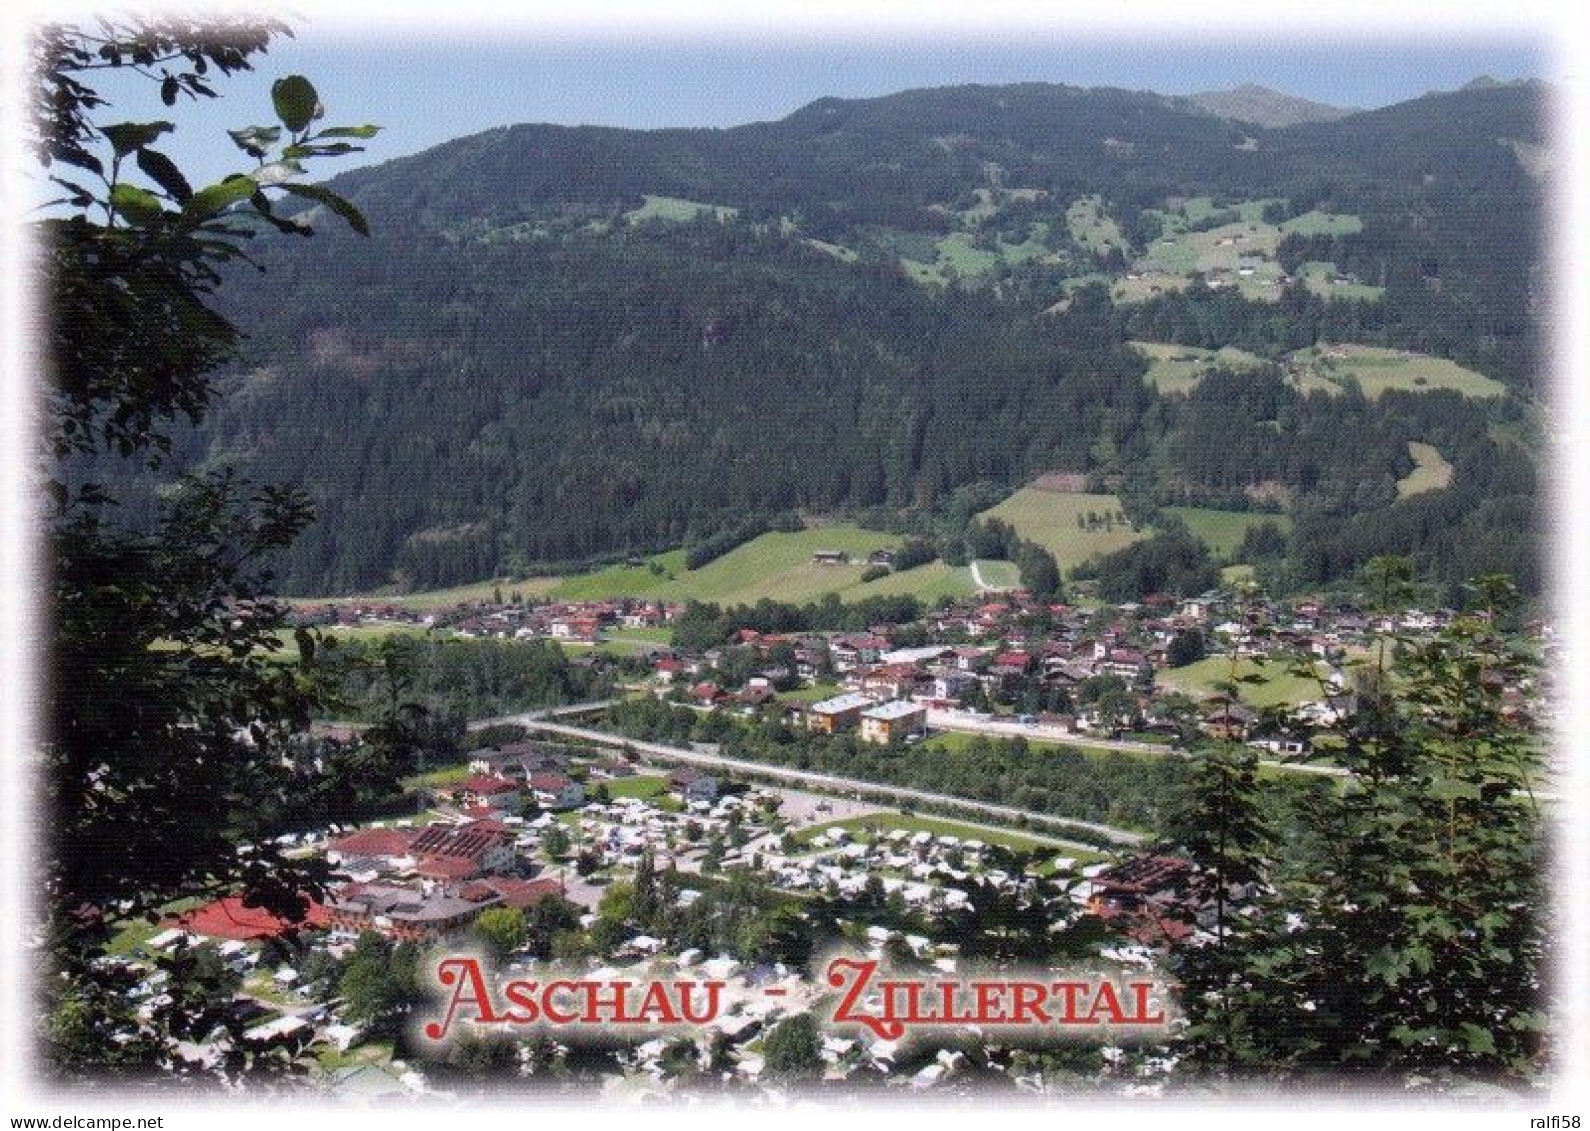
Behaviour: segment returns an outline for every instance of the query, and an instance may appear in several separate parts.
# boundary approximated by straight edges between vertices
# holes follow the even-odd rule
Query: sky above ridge
[[[1477,76],[1556,78],[1544,43],[1520,38],[1347,36],[1249,39],[1179,30],[1162,36],[1079,34],[1058,29],[1015,34],[935,35],[917,33],[898,39],[806,35],[798,39],[560,33],[541,37],[514,29],[409,26],[357,35],[309,20],[257,62],[255,73],[221,81],[218,101],[165,108],[151,85],[95,75],[116,106],[101,121],[171,119],[181,128],[161,145],[200,184],[248,167],[226,137],[225,128],[270,123],[269,83],[284,74],[303,73],[316,82],[331,124],[379,123],[385,128],[363,154],[320,165],[318,176],[423,150],[448,139],[503,125],[532,122],[632,127],[725,126],[778,118],[821,96],[866,97],[924,86],[1041,81],[1186,94],[1251,82],[1333,105],[1372,108],[1460,85]]]

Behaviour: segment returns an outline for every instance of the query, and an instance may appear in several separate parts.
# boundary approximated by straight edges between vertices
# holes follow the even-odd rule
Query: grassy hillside
[[[1391,389],[1413,392],[1451,389],[1466,397],[1481,398],[1500,397],[1506,390],[1501,383],[1451,361],[1408,351],[1351,344],[1318,346],[1294,352],[1289,358],[1292,363],[1340,387],[1355,380],[1368,398],[1374,399]]]
[[[452,588],[379,598],[336,598],[340,601],[378,599],[415,608],[433,608],[516,593],[565,601],[593,601],[625,596],[670,601],[698,600],[726,605],[753,603],[762,598],[798,603],[816,600],[831,592],[850,602],[874,596],[910,594],[929,604],[944,596],[970,596],[978,591],[968,567],[951,567],[940,561],[866,582],[861,581],[869,552],[898,544],[898,537],[837,523],[794,533],[767,533],[694,571],[686,569],[683,549],[654,555],[637,564],[616,565],[586,573],[517,581],[501,579]],[[817,550],[841,549],[853,556],[850,565],[820,565],[812,559]],[[623,630],[614,636],[646,637],[640,630]],[[319,598],[305,598],[300,603],[319,603]]]
[[[339,601],[375,599],[420,610],[516,594],[565,601],[593,601],[625,596],[670,601],[697,600],[725,605],[750,604],[764,598],[802,604],[834,592],[849,603],[875,596],[912,595],[929,605],[944,597],[971,597],[980,591],[969,566],[953,567],[939,561],[863,583],[868,553],[897,545],[898,537],[839,522],[794,533],[774,532],[760,536],[696,570],[686,570],[683,549],[650,556],[640,564],[618,564],[587,573],[522,580],[500,579],[406,595],[335,598]],[[1149,529],[1134,530],[1122,521],[1089,529],[1077,526],[1077,517],[1119,515],[1120,503],[1115,495],[1058,493],[1028,486],[982,514],[1011,523],[1021,535],[1048,547],[1066,571],[1097,555],[1111,552],[1153,534]],[[1181,507],[1169,508],[1219,555],[1233,552],[1248,527],[1267,520],[1289,528],[1286,516]],[[1013,562],[980,561],[982,582],[997,589],[1019,586],[1019,576]],[[813,561],[818,550],[843,550],[851,555],[850,564],[828,565]],[[318,598],[304,598],[301,603],[320,603]],[[642,636],[628,630],[614,635]]]
[[[1410,441],[1408,447],[1417,467],[1397,483],[1398,497],[1403,498],[1444,488],[1450,485],[1454,470],[1452,466],[1435,447],[1426,443]]]
[[[1415,392],[1449,389],[1471,398],[1500,397],[1506,388],[1499,382],[1449,360],[1409,351],[1348,343],[1310,347],[1285,356],[1289,382],[1304,393],[1315,391],[1338,393],[1355,381],[1371,400],[1392,389]],[[1240,369],[1260,366],[1265,360],[1249,352],[1229,347],[1216,351],[1169,343],[1137,340],[1130,344],[1151,362],[1144,378],[1162,393],[1187,393],[1210,371],[1217,368]],[[1338,297],[1368,298],[1381,289],[1352,283],[1333,284],[1334,266],[1327,263],[1305,264],[1304,277],[1311,287],[1322,287]],[[1135,280],[1135,286],[1159,285],[1150,280],[1166,281],[1158,275]]]
[[[934,603],[944,596],[956,597],[969,596],[978,592],[968,567],[951,567],[940,560],[905,572],[892,572],[885,577],[871,582],[855,584],[839,591],[844,600],[853,601],[872,596],[912,595],[927,604]],[[985,580],[992,580],[985,571]]]
[[[1009,522],[1022,537],[1035,541],[1053,553],[1062,569],[1068,571],[1096,556],[1111,553],[1154,534],[1152,527],[1135,528],[1118,520],[1110,525],[1086,525],[1088,514],[1119,516],[1120,502],[1116,495],[1056,492],[1029,486],[1021,489],[980,516]],[[1182,519],[1194,535],[1206,543],[1216,555],[1231,555],[1240,545],[1248,528],[1267,521],[1275,523],[1284,531],[1291,529],[1286,515],[1192,507],[1168,507],[1165,511]],[[985,568],[985,582],[997,583]]]
[[[1240,700],[1252,707],[1259,708],[1284,704],[1293,705],[1321,699],[1321,689],[1317,681],[1291,674],[1286,663],[1245,660],[1238,661],[1236,668]],[[1155,673],[1156,684],[1201,699],[1217,694],[1217,686],[1228,679],[1231,672],[1230,661],[1225,656],[1212,656],[1192,664]],[[1251,683],[1240,682],[1244,677],[1262,676],[1267,682]]]
[[[1283,514],[1270,514],[1258,512],[1243,512],[1191,507],[1167,507],[1165,511],[1182,519],[1194,535],[1207,544],[1215,555],[1228,557],[1237,550],[1249,528],[1267,522],[1273,523],[1286,533],[1291,527],[1291,519]]]
[[[1264,358],[1230,346],[1217,351],[1166,343],[1132,341],[1131,346],[1150,360],[1145,379],[1162,393],[1185,393],[1193,389],[1206,373],[1217,368],[1236,370],[1252,368],[1264,364]]]
[[[639,223],[655,219],[677,222],[692,222],[704,212],[721,221],[738,215],[738,208],[709,204],[673,197],[646,194],[642,207],[626,213],[624,217],[632,223]]]
[[[1352,281],[1338,281],[1337,264],[1329,261],[1306,261],[1297,272],[1308,290],[1322,297],[1341,300],[1376,301],[1384,296],[1385,288]]]
[[[1128,523],[1117,521],[1108,527],[1079,525],[1080,518],[1085,525],[1088,514],[1118,516],[1121,502],[1115,495],[1055,492],[1025,486],[994,507],[982,513],[981,518],[997,518],[1012,525],[1022,537],[1038,543],[1053,553],[1061,569],[1068,571],[1093,557],[1115,551],[1149,536],[1150,531],[1133,529]]]
[[[1284,273],[1276,259],[1277,249],[1284,235],[1346,235],[1361,230],[1363,222],[1355,215],[1310,211],[1277,225],[1263,220],[1264,208],[1274,201],[1268,198],[1221,206],[1208,197],[1195,197],[1175,207],[1154,212],[1162,227],[1160,238],[1154,240],[1133,265],[1134,278],[1124,279],[1114,288],[1118,301],[1136,301],[1150,296],[1155,289],[1178,290],[1195,275],[1220,276],[1249,300],[1273,301],[1279,297]],[[1189,230],[1225,213],[1231,221],[1212,228]]]
[[[834,524],[793,533],[769,532],[694,571],[685,569],[682,550],[654,556],[644,566],[619,566],[563,579],[549,594],[560,600],[592,600],[621,596],[637,596],[676,601],[693,599],[727,605],[752,603],[764,597],[796,604],[816,600],[831,592],[850,602],[872,596],[911,594],[929,603],[944,595],[969,595],[976,591],[968,568],[951,568],[940,561],[864,583],[861,579],[869,552],[898,545],[898,537],[847,524]],[[818,550],[844,550],[852,556],[851,564],[825,565],[812,560]]]
[[[1129,245],[1116,222],[1105,213],[1103,202],[1097,195],[1077,199],[1072,202],[1066,212],[1067,227],[1073,239],[1082,246],[1101,253],[1115,247],[1124,253],[1129,251]]]

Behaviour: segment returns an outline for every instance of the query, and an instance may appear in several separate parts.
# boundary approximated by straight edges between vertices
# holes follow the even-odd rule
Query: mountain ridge
[[[1145,384],[1130,339],[1243,349],[1275,361],[1322,340],[1399,347],[1453,360],[1527,392],[1537,357],[1532,309],[1540,188],[1501,139],[1540,137],[1535,91],[1474,89],[1261,133],[1153,93],[1034,84],[929,88],[872,99],[817,99],[779,121],[715,129],[630,130],[525,124],[485,131],[330,182],[370,216],[369,241],[329,228],[312,241],[261,238],[254,252],[268,272],[237,271],[219,293],[225,310],[252,331],[238,370],[239,387],[189,445],[195,465],[231,461],[256,478],[302,483],[323,517],[294,548],[282,576],[296,592],[356,591],[402,578],[423,586],[701,542],[749,520],[791,513],[930,512],[975,482],[1006,490],[1049,470],[1136,482],[1163,500],[1240,506],[1255,479],[1288,481],[1324,517],[1299,524],[1314,574],[1330,576],[1404,532],[1402,514],[1439,505],[1462,509],[1424,522],[1414,541],[1445,569],[1468,549],[1436,548],[1480,501],[1459,490],[1518,494],[1478,477],[1495,456],[1475,430],[1484,406],[1390,400],[1338,422],[1369,455],[1349,467],[1311,433],[1352,403],[1305,409],[1292,389],[1185,409]],[[1375,300],[1334,301],[1305,289],[1260,303],[1202,285],[1121,299],[1110,290],[1158,246],[1242,218],[1266,225],[1291,271],[1312,260]],[[1457,466],[1454,490],[1397,503],[1409,440],[1433,443]],[[1275,409],[1286,401],[1302,466],[1278,466],[1242,414]],[[1218,469],[1191,446],[1202,413],[1253,438]],[[1408,413],[1457,413],[1461,439],[1411,434]],[[1325,549],[1361,513],[1392,517]]]
[[[1357,108],[1342,107],[1307,99],[1254,83],[1244,83],[1228,89],[1199,92],[1188,96],[1188,100],[1203,109],[1220,117],[1270,128],[1280,128],[1312,122],[1332,121],[1360,112]]]

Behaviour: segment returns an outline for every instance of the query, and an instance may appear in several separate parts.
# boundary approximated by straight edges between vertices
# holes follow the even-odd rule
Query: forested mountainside
[[[1438,579],[1506,568],[1537,585],[1532,439],[1545,280],[1541,276],[1543,90],[1531,84],[1464,90],[1334,120],[1271,130],[1215,117],[1185,99],[1028,84],[915,91],[867,100],[822,99],[780,121],[720,130],[628,130],[523,126],[494,130],[332,181],[370,217],[370,240],[326,228],[309,242],[262,236],[252,253],[265,272],[239,271],[223,290],[226,311],[253,330],[222,401],[183,453],[190,466],[229,464],[261,479],[301,482],[321,517],[293,549],[283,580],[300,593],[439,584],[688,544],[771,514],[927,510],[970,483],[1012,488],[1047,471],[1070,471],[1130,494],[1138,509],[1174,502],[1288,509],[1294,522],[1287,556],[1299,581],[1329,580],[1381,550],[1408,553]],[[1163,382],[1143,344],[1243,350],[1242,367],[1212,366],[1181,384]],[[1435,446],[1455,468],[1448,487],[1409,496],[1410,440]]]

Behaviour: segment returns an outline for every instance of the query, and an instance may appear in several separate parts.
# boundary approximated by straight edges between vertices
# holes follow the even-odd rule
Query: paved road
[[[944,730],[987,734],[999,737],[1024,737],[1030,739],[1157,756],[1188,757],[1190,753],[1182,748],[1160,744],[1079,736],[1062,728],[1040,725],[1030,725],[949,711],[929,710],[927,720],[929,727]],[[1339,766],[1260,759],[1259,765],[1286,772],[1334,777],[1348,777],[1348,771]],[[1536,800],[1557,802],[1562,800],[1561,795],[1555,792],[1537,789],[1533,792]]]
[[[936,799],[1002,816],[1023,815],[1029,819],[1133,837],[1118,843],[1138,843],[1142,837],[1124,830],[1005,807],[804,771],[790,770],[653,744],[663,757],[684,756],[676,760],[708,759],[695,764],[715,764],[750,771],[772,771],[795,776],[782,779],[832,789],[861,789],[883,797],[916,795],[918,799]],[[1167,757],[1188,757],[1190,752],[1177,747],[1145,742],[1082,737],[1058,727],[1025,724],[958,712],[929,709],[926,722],[930,728],[1005,737],[1017,737],[1131,753]],[[564,733],[611,745],[628,744],[639,751],[648,745],[600,731],[558,726],[548,720],[600,711],[617,701],[608,699],[470,723],[471,729],[498,723],[512,723]],[[1338,766],[1261,759],[1259,765],[1285,772],[1332,777],[1348,777],[1348,771]],[[1563,798],[1557,792],[1536,789],[1533,796],[1539,801],[1560,802]]]
[[[1139,754],[1180,757],[1187,757],[1189,752],[1180,748],[1161,744],[1080,736],[1063,728],[1038,724],[1031,725],[957,712],[929,709],[927,716],[928,726],[933,729],[985,734],[998,737],[1022,737],[1027,739]],[[1266,760],[1261,760],[1259,764],[1283,771],[1328,776],[1346,776],[1347,771],[1336,766]]]
[[[517,723],[531,729],[616,747],[626,747],[640,753],[680,763],[744,774],[857,797],[880,797],[894,803],[945,806],[993,817],[1004,822],[1023,821],[1062,829],[1083,830],[1116,844],[1133,845],[1145,840],[1141,834],[1111,826],[958,797],[816,772],[741,760],[663,744],[631,739],[612,733],[550,721],[542,711],[493,721]]]

